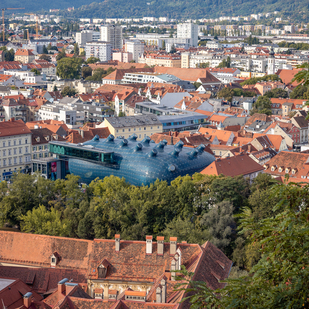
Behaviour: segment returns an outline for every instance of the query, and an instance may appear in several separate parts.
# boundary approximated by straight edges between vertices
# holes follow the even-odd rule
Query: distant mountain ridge
[[[163,16],[173,18],[206,18],[222,16],[228,16],[249,15],[255,13],[279,11],[294,12],[298,12],[303,11],[308,13],[309,9],[309,0],[264,0],[260,1],[254,0],[166,0],[130,0],[120,0],[116,1],[106,0],[102,2],[92,2],[93,0],[63,0],[46,1],[26,0],[21,3],[19,0],[3,0],[1,7],[25,7],[27,11],[46,11],[50,9],[64,9],[74,6],[76,10],[67,14],[69,16],[81,18],[122,18],[151,16],[158,17]],[[11,13],[12,11],[6,11]]]

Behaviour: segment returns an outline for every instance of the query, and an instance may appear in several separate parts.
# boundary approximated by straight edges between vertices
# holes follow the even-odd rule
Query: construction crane
[[[3,30],[2,28],[3,38],[3,43],[5,40],[5,30],[4,15],[4,11],[7,10],[11,10],[26,9],[24,8],[3,8],[1,9],[2,11],[2,24]]]
[[[25,15],[34,15],[36,18],[36,39],[38,39],[38,16],[36,14],[32,13],[25,13]]]

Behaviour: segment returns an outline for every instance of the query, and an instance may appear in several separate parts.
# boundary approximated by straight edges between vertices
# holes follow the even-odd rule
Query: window
[[[28,142],[28,139],[25,139],[25,144],[29,143]]]
[[[8,164],[11,165],[12,163],[12,159],[10,157],[8,160]]]
[[[6,156],[6,150],[3,150],[3,156]]]
[[[11,146],[11,141],[8,141],[8,146]]]
[[[22,147],[19,147],[19,154],[22,154]]]
[[[3,142],[3,147],[5,147],[5,142]]]
[[[11,153],[11,149],[8,150],[8,154],[10,157]]]
[[[19,145],[23,144],[22,143],[22,140],[20,138],[19,140]]]
[[[14,149],[13,152],[14,150],[14,155],[18,154],[17,153],[17,149],[15,147]]]
[[[18,158],[14,157],[14,164],[17,164],[17,159]]]
[[[21,165],[22,161],[22,157],[19,157],[19,162]]]
[[[25,149],[25,153],[28,153],[28,146],[26,146]]]
[[[6,166],[6,159],[3,159],[3,166]]]
[[[16,145],[16,140],[13,141],[14,145],[15,147]]]

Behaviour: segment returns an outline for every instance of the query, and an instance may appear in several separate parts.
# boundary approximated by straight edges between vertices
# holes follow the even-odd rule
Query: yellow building
[[[181,56],[179,55],[151,55],[145,58],[144,59],[144,63],[145,63],[149,66],[161,66],[168,67],[181,68]]]
[[[146,136],[150,136],[156,133],[163,133],[163,127],[162,123],[158,120],[157,115],[152,115],[133,116],[119,117],[115,117],[105,118],[104,121],[97,127],[108,127],[111,134],[117,137],[122,137],[127,138],[131,136],[132,134],[136,134],[138,139],[142,139],[146,137]]]
[[[30,63],[35,60],[35,55],[30,51],[32,50],[24,49],[18,49],[15,54],[14,59],[16,61],[18,61],[22,63]]]

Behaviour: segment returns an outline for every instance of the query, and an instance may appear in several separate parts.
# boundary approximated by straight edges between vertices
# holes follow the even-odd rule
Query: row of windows
[[[42,150],[44,149],[45,150],[49,149],[48,148],[48,146],[46,145],[42,146],[42,145],[38,146],[33,146],[33,151]]]
[[[18,145],[22,145],[22,139],[19,139],[17,144],[17,140],[13,140],[12,143],[9,139],[6,144],[6,141],[4,141],[2,142],[2,146],[5,147],[16,146],[18,143]],[[28,139],[25,139],[25,144],[28,144]]]
[[[3,156],[9,155],[8,156],[12,155],[16,155],[18,151],[18,154],[22,154],[23,153],[22,151],[22,147],[17,148],[4,150],[2,152]],[[27,145],[25,148],[25,153],[28,153],[29,148]]]
[[[136,131],[136,128],[130,129],[132,128],[128,128],[128,129],[117,130],[119,129],[116,130],[117,133],[122,132],[127,132]],[[143,130],[142,129],[141,127],[139,127],[139,131]],[[144,127],[143,129],[146,130],[147,130],[147,127]],[[153,128],[151,125],[150,129],[152,130]],[[161,128],[159,127],[161,126],[157,126],[157,129]]]
[[[197,119],[195,120],[190,120],[186,122],[186,121],[175,122],[163,123],[163,126],[167,126],[180,125],[191,124],[195,124],[204,123],[204,119]]]
[[[33,159],[41,158],[46,157],[44,158],[51,156],[51,153],[50,155],[47,151],[46,153],[33,154]]]
[[[17,158],[19,157],[13,157],[15,158],[3,159],[2,162],[2,166],[7,166],[8,164],[8,166],[12,165],[21,164],[23,163],[23,158],[21,157]],[[25,157],[25,162],[29,162],[28,157]],[[1,159],[0,162],[1,164]]]

